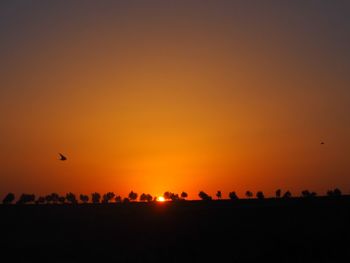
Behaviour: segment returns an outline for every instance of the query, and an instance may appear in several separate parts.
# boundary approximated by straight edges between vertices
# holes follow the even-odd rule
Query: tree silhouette
[[[128,196],[131,201],[136,201],[138,196],[138,194],[132,191],[131,191]]]
[[[50,195],[47,195],[45,196],[45,200],[49,205],[52,201],[52,196]]]
[[[263,192],[262,191],[258,191],[256,194],[257,199],[262,200],[265,198]]]
[[[64,204],[66,200],[66,197],[62,196],[59,196],[58,202],[62,204]]]
[[[123,204],[124,202],[125,204],[130,203],[130,199],[128,198],[124,198],[123,200]]]
[[[153,199],[152,195],[148,194],[146,196],[146,200],[147,202],[151,202]]]
[[[177,201],[181,198],[179,198],[178,194],[172,193],[171,192],[170,199],[173,201]]]
[[[302,196],[302,197],[307,198],[311,198],[317,196],[317,193],[315,192],[311,192],[308,190],[304,190],[301,192]]]
[[[96,192],[91,194],[92,198],[92,203],[96,204],[99,203],[100,203],[101,195],[98,193]]]
[[[109,203],[109,201],[111,201],[115,196],[116,195],[112,192],[107,192],[107,193],[103,195],[103,197],[102,202],[105,203]]]
[[[39,196],[35,202],[37,204],[44,204],[46,200],[46,198],[44,196],[40,196],[40,198]]]
[[[118,203],[122,202],[122,197],[118,195],[118,196],[115,197],[115,202]]]
[[[66,194],[66,199],[69,203],[74,204],[78,203],[77,202],[77,200],[75,194],[74,194],[70,192]]]
[[[88,203],[89,199],[89,196],[88,195],[80,194],[80,199],[84,204]]]
[[[216,196],[219,200],[220,199],[222,198],[222,194],[220,190],[218,190],[216,194]]]
[[[52,203],[57,204],[59,201],[59,195],[56,193],[51,193],[51,199]]]
[[[140,197],[140,201],[145,202],[151,202],[153,198],[150,194],[148,194],[142,193]]]
[[[245,194],[246,196],[246,197],[250,199],[251,198],[253,197],[253,193],[252,192],[248,190],[248,192],[247,190]]]
[[[35,195],[33,194],[22,194],[17,202],[17,204],[23,204],[30,203],[35,201]]]
[[[210,196],[206,193],[204,191],[200,191],[199,194],[199,196],[202,200],[207,201],[212,200],[212,197]]]
[[[276,198],[280,198],[282,193],[281,189],[277,189],[279,190],[276,190],[275,194]]]
[[[237,192],[232,191],[234,192],[230,192],[229,194],[229,198],[232,200],[238,200],[239,199],[236,193]]]
[[[186,192],[182,192],[181,194],[181,198],[184,199],[185,199],[189,196],[188,195]]]
[[[333,192],[334,196],[339,197],[343,194],[342,193],[340,189],[336,188],[336,190],[335,188]]]
[[[7,205],[12,203],[15,199],[15,195],[12,193],[8,193],[5,197],[2,202],[3,202],[3,204]]]
[[[284,193],[283,198],[287,199],[292,197],[292,195],[290,191],[288,191]]]
[[[139,201],[145,202],[147,197],[146,198],[146,194],[144,193],[141,194],[139,199],[141,200]]]
[[[164,192],[163,196],[165,200],[170,200],[171,198],[172,193],[168,191]]]

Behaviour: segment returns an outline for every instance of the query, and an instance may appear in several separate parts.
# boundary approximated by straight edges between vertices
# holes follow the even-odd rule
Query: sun
[[[162,196],[159,196],[157,199],[158,202],[164,202],[165,200],[166,199]]]

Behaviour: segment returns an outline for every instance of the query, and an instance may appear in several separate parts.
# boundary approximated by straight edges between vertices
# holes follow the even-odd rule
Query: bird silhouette
[[[63,154],[59,153],[60,158],[58,159],[61,161],[66,161],[67,160],[67,156],[66,158]]]
[[[321,145],[324,145],[326,143],[322,142],[321,141]]]

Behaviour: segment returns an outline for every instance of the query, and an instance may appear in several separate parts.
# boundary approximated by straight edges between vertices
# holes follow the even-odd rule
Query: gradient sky
[[[246,190],[261,190],[270,196],[278,187],[298,194],[304,187],[323,194],[328,188],[339,187],[346,193],[350,191],[350,1],[276,1],[163,0],[155,1],[18,1],[0,1],[0,197],[9,191],[42,194],[53,192],[67,192],[84,193],[113,191],[124,196],[131,190],[159,195],[168,190],[175,192],[187,191],[193,200],[201,189],[212,195],[219,189],[226,195],[234,189],[241,197]],[[57,161],[59,151],[70,158],[67,162]]]

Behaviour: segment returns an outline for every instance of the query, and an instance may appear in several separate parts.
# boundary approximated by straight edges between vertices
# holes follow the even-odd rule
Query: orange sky
[[[67,192],[84,193],[113,191],[125,197],[130,190],[158,195],[165,191],[188,192],[190,199],[195,199],[201,189],[212,195],[220,189],[226,197],[229,191],[236,191],[241,197],[246,190],[261,190],[271,195],[277,187],[298,193],[305,187],[323,194],[329,188],[339,187],[345,192],[350,192],[350,73],[350,18],[349,4],[341,1],[297,1],[283,4],[270,0],[264,4],[254,1],[153,1],[146,3],[142,1],[60,1],[48,3],[11,1],[0,5],[0,121],[0,197],[8,192],[61,193]],[[67,154],[68,162],[58,162],[58,151]]]

